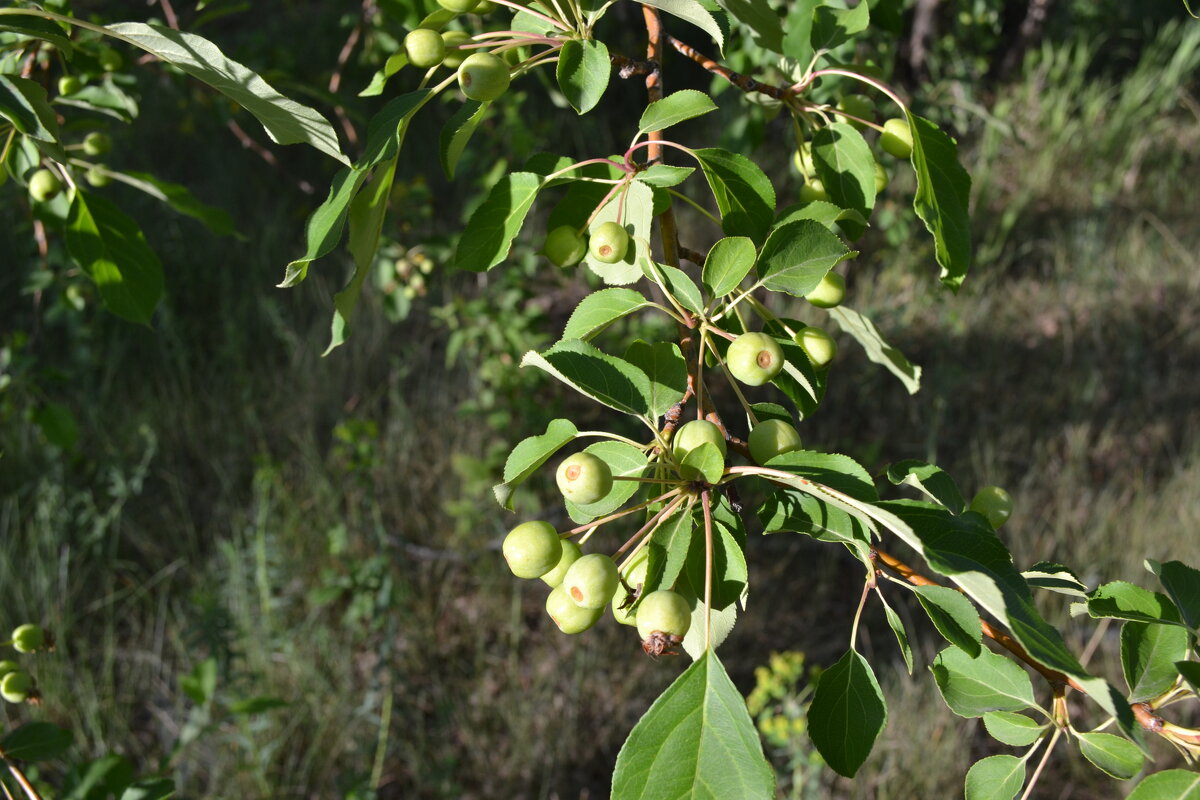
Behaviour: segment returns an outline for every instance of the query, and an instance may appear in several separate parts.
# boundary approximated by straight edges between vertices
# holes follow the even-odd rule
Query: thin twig
[[[788,98],[788,89],[761,82],[751,77],[733,71],[701,53],[694,48],[672,36],[668,35],[667,40],[675,50],[695,62],[708,71],[721,77],[740,90],[747,93],[759,93],[783,101]]]

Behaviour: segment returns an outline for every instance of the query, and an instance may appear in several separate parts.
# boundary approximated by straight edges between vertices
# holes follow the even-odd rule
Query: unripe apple
[[[457,13],[465,13],[474,10],[478,4],[479,0],[437,0],[438,4],[445,9]]]
[[[39,626],[28,622],[14,629],[11,636],[13,647],[20,653],[31,653],[40,650],[45,643],[45,631]]]
[[[686,600],[676,592],[668,590],[659,590],[651,593],[641,600],[637,613],[637,628],[639,636],[644,640],[656,632],[669,636],[682,638],[687,633],[691,623],[691,611]]]
[[[832,308],[841,304],[845,295],[845,280],[840,274],[830,271],[823,277],[817,287],[805,295],[805,299],[813,305],[822,308]]]
[[[613,478],[608,464],[593,454],[586,452],[579,452],[570,456],[560,464],[556,473],[557,485],[565,498],[577,504],[587,505],[598,501],[608,495],[613,485]]]
[[[672,453],[677,461],[682,462],[689,452],[707,441],[716,446],[723,457],[727,455],[727,444],[719,426],[707,420],[692,420],[679,427],[675,432],[672,442]]]
[[[733,377],[742,383],[751,386],[760,386],[772,380],[783,368],[784,360],[782,348],[773,338],[764,333],[750,332],[738,336],[730,345],[726,354],[726,362]]]
[[[802,445],[800,436],[794,427],[785,421],[770,418],[759,423],[751,430],[747,442],[753,460],[760,465],[766,464],[771,459],[781,454],[801,449]]]
[[[546,600],[546,610],[548,614],[562,632],[569,634],[581,633],[591,627],[599,620],[603,613],[603,608],[594,609],[582,608],[571,600],[564,586],[560,585],[552,590]]]
[[[999,529],[1009,518],[1013,510],[1013,502],[1008,492],[999,486],[985,486],[976,493],[969,506],[969,510],[980,514],[986,518],[993,529]]]
[[[404,40],[404,50],[410,64],[419,68],[429,68],[441,64],[446,54],[446,44],[442,36],[439,32],[430,29],[418,28],[408,33]]]
[[[499,6],[490,0],[479,0],[479,1],[472,10],[476,15],[485,15],[491,13]]]
[[[100,156],[109,152],[112,146],[111,137],[102,132],[95,131],[88,134],[84,139],[82,147],[85,154],[89,156]]]
[[[811,362],[819,369],[828,366],[836,354],[837,346],[833,338],[821,328],[809,326],[802,329],[796,333],[795,340],[805,352]]]
[[[463,94],[470,99],[482,102],[495,100],[507,90],[510,82],[510,74],[507,64],[497,56],[487,53],[475,53],[466,57],[458,68],[458,81]]]
[[[561,544],[561,555],[556,565],[548,572],[540,576],[542,581],[552,588],[559,586],[562,582],[569,567],[582,556],[581,546],[569,539],[562,539]]]
[[[569,267],[579,263],[587,252],[587,242],[584,236],[573,227],[569,225],[562,225],[554,229],[547,235],[543,249],[543,253],[551,262],[560,267]]]
[[[101,52],[98,57],[99,64],[105,72],[115,72],[121,69],[124,64],[124,58],[120,52],[110,47],[105,47]]]
[[[875,106],[870,97],[860,94],[850,94],[842,98],[837,105],[837,109],[858,118],[854,119],[846,118],[847,122],[860,132],[866,129],[867,124],[858,120],[869,120],[874,116]]]
[[[882,149],[897,158],[908,159],[911,155],[913,147],[913,137],[908,121],[904,118],[891,118],[884,123],[883,130],[879,140]]]
[[[83,85],[81,80],[77,77],[73,76],[63,76],[58,81],[57,86],[59,95],[70,95],[80,91]]]
[[[598,226],[592,233],[589,242],[589,251],[592,257],[603,263],[613,264],[623,260],[627,252],[630,240],[629,235],[623,227],[614,221],[607,221]]]
[[[507,534],[502,545],[502,552],[513,574],[518,577],[531,579],[540,577],[554,568],[560,559],[562,548],[561,541],[553,525],[544,521],[530,521],[518,525]]]
[[[806,141],[797,150],[793,156],[793,164],[797,171],[806,178],[812,178],[815,174],[815,167],[813,163],[811,151],[811,144]]]
[[[62,188],[61,182],[56,174],[48,169],[38,169],[30,178],[28,187],[31,197],[38,202],[46,202],[58,195]]]
[[[20,703],[26,700],[34,685],[34,680],[29,673],[21,671],[16,671],[6,674],[0,681],[0,697],[11,703]]]
[[[570,598],[576,605],[589,609],[601,609],[611,601],[619,584],[617,568],[611,557],[596,552],[582,556],[569,567],[561,585]]]
[[[619,585],[611,604],[614,617],[618,623],[631,626],[636,625],[635,618],[636,614],[632,603],[627,607],[622,608],[628,598],[627,587],[637,594],[645,582],[649,567],[649,548],[642,548],[633,559],[620,570],[620,576],[624,586]]]
[[[97,188],[101,188],[108,185],[111,181],[110,175],[98,166],[92,166],[85,174],[85,179],[89,185]]]
[[[883,166],[877,161],[874,166],[875,176],[875,189],[877,195],[883,192],[889,184],[889,177]]]
[[[448,30],[441,34],[445,47],[445,54],[441,64],[450,69],[458,69],[471,51],[458,49],[471,40],[471,36],[466,32],[457,30]]]
[[[800,187],[799,197],[802,202],[825,201],[829,201],[829,195],[822,182],[818,179],[814,178]]]

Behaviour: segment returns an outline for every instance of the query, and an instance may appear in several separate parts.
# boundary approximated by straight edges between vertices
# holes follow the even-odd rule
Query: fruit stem
[[[860,81],[872,87],[885,94],[907,114],[908,110],[906,104],[900,99],[898,95],[885,84],[853,71],[836,68],[827,68],[821,70],[813,71],[800,82],[789,88],[789,94],[798,94],[810,86],[817,78],[827,75],[838,75]]]
[[[612,555],[614,560],[623,554],[633,544],[643,538],[648,540],[664,520],[670,517],[683,501],[685,497],[681,495],[660,510]]]
[[[1058,739],[1062,733],[1062,729],[1056,727],[1042,756],[1029,782],[1021,796],[1020,800],[1028,800],[1032,793],[1034,788],[1037,783]],[[1029,752],[1032,753],[1033,747]]]
[[[583,226],[579,229],[578,233],[582,234],[589,229],[599,214],[617,192],[625,187],[630,179],[627,175],[626,179],[615,185],[612,188],[595,208]]]
[[[657,139],[649,139],[632,145],[625,153],[624,156],[626,163],[632,165],[632,154],[637,150],[644,147],[655,146],[668,146],[682,151],[686,153],[694,159],[699,160],[692,149],[667,140]]]
[[[850,640],[850,649],[855,651],[857,634],[862,613],[864,609],[872,587],[876,585],[873,574],[869,574],[865,582],[858,606],[853,619]]]
[[[681,492],[679,488],[675,488],[657,497],[620,511],[614,513],[561,533],[560,537],[568,537],[584,531],[594,526],[602,525],[610,521],[623,517],[666,499]]]
[[[740,402],[752,426],[758,425],[758,419],[740,388],[738,381],[734,378],[716,347],[710,340],[704,339],[703,341],[713,353],[726,377],[728,382],[734,391]]]
[[[541,19],[564,31],[570,31],[571,29],[561,21],[557,20],[552,17],[534,10],[527,6],[508,0],[493,0],[495,3],[509,7],[521,13],[524,13]]]

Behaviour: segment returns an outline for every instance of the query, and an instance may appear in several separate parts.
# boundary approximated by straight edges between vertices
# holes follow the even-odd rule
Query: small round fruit
[[[476,15],[485,15],[495,11],[498,5],[490,0],[480,0],[472,10]]]
[[[818,368],[823,368],[828,366],[836,354],[837,346],[833,338],[821,328],[810,326],[804,328],[797,332],[795,340],[805,352],[810,361]]]
[[[805,295],[805,299],[813,305],[822,308],[832,308],[841,304],[845,295],[845,280],[840,274],[831,271],[826,274],[815,289]]]
[[[608,264],[613,264],[623,260],[627,252],[630,240],[629,235],[623,227],[614,221],[607,221],[598,226],[592,233],[589,242],[589,251],[592,257],[598,261]]]
[[[568,457],[560,464],[556,473],[557,484],[564,497],[574,503],[584,505],[594,503],[604,498],[612,490],[613,480],[610,468],[605,461],[588,452],[578,452]]]
[[[440,33],[431,29],[419,28],[408,33],[404,40],[404,49],[409,63],[418,68],[429,68],[441,64],[446,54],[446,44]]]
[[[108,185],[111,181],[109,174],[99,167],[95,165],[85,173],[85,179],[89,185],[97,188],[101,188]]]
[[[548,572],[540,576],[542,581],[552,588],[559,586],[562,582],[569,567],[581,557],[582,553],[580,546],[572,540],[566,539],[561,541],[561,555],[556,565]]]
[[[18,652],[25,653],[36,652],[45,645],[45,631],[39,626],[28,622],[16,628],[12,633],[12,645]]]
[[[546,574],[556,566],[561,556],[562,548],[561,541],[553,525],[544,521],[530,521],[518,525],[507,534],[502,545],[502,551],[511,571],[518,577],[533,579]]]
[[[799,196],[801,202],[825,201],[829,201],[829,195],[821,181],[815,178],[801,186]]]
[[[889,184],[889,177],[885,169],[880,163],[876,162],[874,166],[875,176],[875,189],[877,195],[883,192]]]
[[[15,672],[20,670],[20,666],[17,662],[10,660],[2,660],[0,663],[0,678],[10,673]]]
[[[62,185],[57,175],[49,169],[38,169],[30,178],[28,187],[31,197],[38,202],[46,202],[53,199],[62,190]]]
[[[100,156],[106,154],[111,150],[112,144],[111,137],[104,133],[95,131],[90,133],[85,137],[82,145],[84,153],[89,156]]]
[[[441,34],[445,47],[445,55],[441,64],[450,69],[457,69],[470,53],[470,51],[458,49],[471,40],[471,36],[467,32],[456,30],[448,30]]]
[[[473,11],[479,3],[479,0],[437,0],[439,6],[447,10],[457,13],[465,13]]]
[[[815,174],[815,167],[813,163],[811,151],[811,146],[809,142],[804,142],[793,155],[793,164],[797,171],[806,178],[812,178]]]
[[[463,94],[470,99],[482,102],[492,101],[502,95],[509,87],[510,77],[508,65],[499,57],[486,53],[475,53],[466,57],[458,68],[458,81]]]
[[[1008,492],[999,486],[985,486],[978,491],[970,503],[969,510],[980,514],[986,518],[993,529],[999,529],[1009,518],[1013,510],[1013,502]]]
[[[726,354],[726,361],[731,374],[740,382],[750,386],[760,386],[772,380],[783,369],[784,359],[782,348],[773,338],[763,333],[752,332],[740,335],[731,343]]]
[[[785,421],[770,418],[761,422],[751,430],[747,441],[752,459],[761,466],[780,454],[800,450],[802,445],[800,436],[794,427]]]
[[[561,587],[575,604],[583,608],[592,609],[601,609],[611,601],[615,594],[619,582],[617,568],[611,557],[596,552],[582,556],[568,568]]]
[[[691,450],[706,442],[711,443],[718,448],[723,457],[727,454],[727,444],[719,426],[707,420],[692,420],[679,427],[676,431],[672,443],[672,451],[676,460],[681,462]]]
[[[562,632],[569,634],[581,633],[594,625],[599,620],[603,613],[603,608],[591,609],[581,607],[572,601],[564,586],[560,585],[552,590],[546,600],[546,610],[548,614]]]
[[[858,120],[871,120],[875,113],[875,106],[870,97],[860,94],[851,94],[842,98],[837,105],[837,109],[859,119],[845,118],[847,122],[860,132],[866,129],[866,123]]]
[[[649,567],[649,548],[642,548],[630,563],[626,564],[620,571],[620,576],[624,586],[619,585],[611,604],[614,617],[619,624],[634,626],[636,613],[632,605],[622,608],[629,596],[626,586],[637,595],[640,591],[645,582]]]
[[[551,262],[560,267],[569,267],[579,263],[587,252],[587,241],[575,228],[569,225],[558,226],[548,234],[542,251]]]
[[[34,686],[34,680],[29,673],[21,671],[16,671],[6,674],[0,681],[0,697],[11,703],[21,703],[27,699]]]
[[[98,60],[101,67],[105,72],[115,72],[121,69],[124,63],[124,58],[120,52],[112,48],[106,47],[99,55]]]
[[[83,86],[82,82],[78,77],[72,76],[63,76],[58,81],[57,86],[59,95],[70,95],[80,91]]]
[[[678,593],[668,590],[659,590],[651,593],[641,600],[637,613],[637,628],[639,636],[644,640],[657,632],[667,636],[682,637],[686,635],[691,623],[691,610],[686,600]]]
[[[913,147],[913,139],[910,127],[906,119],[902,118],[893,118],[885,121],[879,141],[883,150],[897,158],[908,159],[911,155]]]

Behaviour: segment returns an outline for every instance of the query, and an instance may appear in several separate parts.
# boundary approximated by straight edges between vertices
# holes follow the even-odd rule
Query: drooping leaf
[[[746,588],[748,577],[747,563],[743,550],[730,531],[721,525],[713,523],[713,560],[712,607],[716,610],[722,610],[740,601]],[[704,585],[706,556],[704,547],[691,548],[686,565],[687,581],[702,594]],[[703,528],[699,532],[703,537]]]
[[[901,618],[880,594],[880,598],[884,608],[886,619],[896,638],[906,665],[909,676],[913,671],[913,656],[906,629]]]
[[[588,340],[617,320],[650,305],[648,300],[637,291],[625,288],[613,287],[600,290],[586,296],[575,309],[563,330],[563,339],[573,339]]]
[[[990,711],[983,714],[982,719],[986,730],[994,739],[1008,745],[1016,747],[1024,747],[1030,745],[1040,737],[1047,726],[1026,715],[1007,711]]]
[[[47,722],[36,721],[27,723],[6,733],[0,741],[0,749],[8,759],[31,762],[55,759],[62,755],[72,744],[73,734],[70,730],[64,729]]]
[[[116,315],[136,323],[148,324],[164,289],[164,278],[161,262],[147,243],[137,223],[104,198],[77,189],[70,207],[65,234],[67,248],[71,256],[94,281],[106,308]]]
[[[660,800],[664,798],[737,798],[741,800],[773,800],[775,787],[774,772],[762,754],[760,741],[741,695],[728,676],[714,652],[708,651],[700,657],[659,697],[630,733],[618,756],[612,784],[612,800]]]
[[[152,24],[126,22],[107,26],[107,30],[121,40],[141,48],[216,89],[243,107],[259,120],[272,140],[280,144],[306,143],[345,164],[351,163],[341,151],[333,126],[316,110],[287,98],[275,90],[253,71],[225,56],[216,45],[203,37]]]
[[[1135,622],[1126,622],[1121,629],[1121,661],[1126,682],[1130,690],[1128,698],[1131,702],[1140,702],[1152,699],[1164,693],[1174,684],[1178,673],[1174,664],[1187,656],[1190,636],[1185,628],[1169,625]]]
[[[529,437],[519,442],[510,453],[506,461],[503,474],[504,482],[492,488],[497,501],[505,509],[512,510],[512,497],[516,487],[525,481],[529,477],[562,447],[574,439],[579,431],[569,419],[554,419],[548,425],[545,433]]]
[[[757,254],[753,243],[748,237],[725,237],[717,241],[708,252],[702,271],[702,281],[712,297],[721,297],[733,291],[754,266]]]
[[[723,51],[724,45],[724,35],[714,15],[696,0],[638,0],[642,3],[678,17],[698,27],[710,36],[717,45],[719,50]]]
[[[484,202],[473,213],[459,241],[455,257],[455,266],[463,270],[479,272],[489,270],[507,258],[512,242],[520,230],[541,186],[541,177],[533,173],[517,172],[505,176],[493,186]]]
[[[530,351],[522,358],[521,366],[536,366],[585,395],[613,409],[637,416],[647,416],[650,411],[650,380],[643,371],[623,360],[605,354],[589,344],[576,340],[563,340],[542,353]]]
[[[889,481],[895,485],[907,484],[918,488],[933,500],[946,507],[954,514],[959,514],[966,509],[967,504],[955,482],[948,474],[935,465],[913,459],[909,459],[889,465],[886,472]]]
[[[871,320],[860,313],[843,305],[828,310],[831,318],[835,320],[841,329],[853,337],[863,348],[869,360],[883,366],[901,381],[910,394],[914,394],[919,390],[922,367],[913,364],[898,350],[887,343]]]
[[[446,123],[441,132],[439,139],[439,155],[443,170],[449,179],[454,177],[458,162],[473,134],[486,115],[490,103],[467,100]]]
[[[869,755],[875,741],[887,723],[887,707],[884,697],[869,663],[854,650],[849,650],[839,661],[821,673],[807,716],[810,736],[818,751],[830,767],[843,776],[852,777]]]
[[[982,632],[980,620],[975,606],[961,593],[948,587],[932,586],[915,586],[913,590],[924,609],[940,633],[952,644],[957,646],[973,658],[981,652]]]
[[[861,134],[852,126],[846,123],[838,122],[821,128],[814,134],[811,146],[813,165],[817,174],[834,204],[843,208],[856,210],[867,216],[875,204],[875,160],[870,148]],[[859,7],[866,8],[865,2]]]
[[[1089,589],[1081,581],[1075,573],[1063,565],[1050,562],[1038,562],[1029,569],[1021,573],[1029,585],[1034,588],[1040,588],[1086,599]]]
[[[877,493],[870,475],[860,464],[845,455],[805,450],[782,453],[769,461],[771,470],[782,470],[794,476],[801,477],[867,502],[877,499]]]
[[[1158,578],[1169,596],[1175,604],[1186,624],[1194,630],[1200,629],[1200,571],[1179,561],[1169,561],[1161,564],[1150,562],[1153,572]]]
[[[1126,800],[1200,800],[1200,773],[1181,769],[1172,769],[1152,774],[1141,781]]]
[[[1076,737],[1082,754],[1095,766],[1109,775],[1119,780],[1128,780],[1136,776],[1141,770],[1144,760],[1142,753],[1137,746],[1128,740],[1118,736],[1101,732],[1078,733]]]
[[[560,90],[579,115],[586,113],[596,106],[607,88],[611,72],[609,52],[605,44],[598,40],[569,39],[562,46],[556,68],[557,82]]]
[[[765,533],[786,532],[796,532],[811,536],[819,541],[838,542],[846,545],[865,563],[869,558],[871,531],[859,518],[806,493],[784,489],[776,489],[757,512]]]
[[[707,148],[693,151],[699,162],[712,191],[722,218],[722,229],[728,236],[748,236],[758,245],[764,241],[773,223],[776,197],[772,183],[759,166],[744,155],[717,148]]]
[[[931,121],[907,112],[913,143],[911,162],[917,176],[917,188],[913,202],[914,209],[934,238],[936,259],[941,267],[941,282],[956,290],[961,284],[970,266],[971,250],[968,206],[970,190],[970,177],[960,164],[955,142]]]
[[[646,134],[655,131],[660,131],[686,120],[706,114],[717,109],[716,104],[708,94],[696,90],[687,89],[677,91],[648,105],[642,114],[639,123],[639,133]]]
[[[48,103],[46,90],[35,81],[9,74],[0,74],[0,117],[8,119],[17,132],[43,142],[57,142],[59,130],[56,116]]]
[[[115,179],[132,186],[165,203],[175,211],[200,221],[214,234],[232,236],[242,239],[246,239],[237,229],[230,214],[223,209],[207,205],[196,198],[185,186],[163,180],[151,174],[142,172],[111,173]]]
[[[987,757],[978,761],[968,770],[965,780],[965,800],[1013,800],[1021,790],[1026,777],[1026,761],[1014,756],[1004,754]]]
[[[1114,581],[1098,587],[1089,597],[1087,604],[1088,612],[1094,618],[1112,618],[1144,622],[1175,624],[1181,624],[1178,610],[1167,596],[1124,581]]]
[[[984,648],[973,658],[959,647],[951,646],[939,652],[930,668],[944,700],[953,712],[964,717],[979,717],[990,711],[1017,711],[1029,708],[1037,708],[1029,675],[1014,661]]]
[[[646,455],[642,450],[622,442],[606,440],[588,445],[585,451],[599,458],[608,465],[614,478],[643,476],[647,463]],[[606,496],[595,502],[587,504],[579,504],[569,500],[564,501],[569,516],[577,524],[584,524],[615,511],[626,503],[637,491],[640,484],[634,481],[614,480],[613,487]]]
[[[815,289],[825,275],[840,262],[854,255],[840,239],[819,223],[811,220],[801,220],[778,227],[772,232],[760,251],[757,266],[760,284],[773,291],[778,291],[801,297]]]
[[[670,408],[683,399],[687,383],[687,366],[678,345],[672,342],[657,342],[650,344],[641,340],[635,340],[625,352],[625,360],[642,370],[650,380],[650,411],[652,416],[657,417],[663,416]]]

